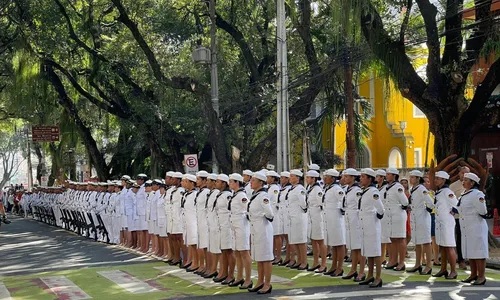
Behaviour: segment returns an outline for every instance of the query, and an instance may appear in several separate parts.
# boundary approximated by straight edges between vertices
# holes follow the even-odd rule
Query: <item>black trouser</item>
[[[457,254],[457,262],[460,263],[464,261],[463,254],[462,256],[461,241],[461,232],[460,223],[459,219],[455,219],[456,222],[455,227],[456,248]]]

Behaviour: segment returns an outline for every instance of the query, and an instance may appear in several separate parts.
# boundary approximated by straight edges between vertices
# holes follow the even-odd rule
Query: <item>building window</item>
[[[414,151],[414,167],[417,168],[421,168],[422,166],[422,149],[420,148],[415,148]]]
[[[425,114],[420,110],[417,106],[413,105],[413,118],[426,118]]]

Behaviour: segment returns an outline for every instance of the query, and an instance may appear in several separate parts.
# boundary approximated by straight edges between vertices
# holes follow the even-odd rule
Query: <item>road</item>
[[[179,268],[172,267],[146,256],[142,256],[118,247],[95,242],[57,228],[33,220],[12,217],[12,224],[0,227],[0,300],[23,299],[63,299],[67,300],[80,299],[104,299],[108,300],[139,299],[214,299],[229,300],[256,299],[257,295],[204,280]],[[303,271],[290,270],[283,267],[274,267],[272,281],[274,289],[272,294],[257,297],[264,299],[296,300],[329,299],[406,299],[410,297],[416,299],[496,299],[496,295],[500,295],[500,271],[487,269],[488,285],[480,287],[461,284],[457,279],[449,281],[401,272],[383,270],[384,287],[379,289],[373,289],[359,286],[352,282]],[[458,279],[464,279],[468,274],[462,271]]]

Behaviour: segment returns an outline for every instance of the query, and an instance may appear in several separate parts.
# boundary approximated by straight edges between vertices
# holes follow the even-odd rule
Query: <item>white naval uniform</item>
[[[346,244],[345,229],[345,218],[341,211],[342,207],[343,200],[345,195],[344,190],[337,184],[335,183],[330,185],[325,186],[325,189],[323,197],[324,207],[324,218],[326,233],[326,245],[331,246],[340,246]]]
[[[196,203],[196,209],[198,229],[198,248],[203,249],[208,248],[209,244],[209,230],[207,216],[207,208],[208,196],[211,191],[205,187],[198,191],[195,201]]]
[[[398,182],[394,182],[387,185],[384,192],[383,196],[386,201],[386,216],[390,225],[390,238],[406,238],[406,232],[407,212],[401,206],[408,206],[408,199],[405,194],[403,186]]]
[[[157,199],[156,203],[157,205],[157,225],[158,233],[160,237],[167,237],[167,231],[166,226],[167,228],[166,204],[166,198],[165,200],[166,193],[162,194],[161,195],[161,190],[159,190],[155,193],[157,193]]]
[[[277,184],[273,184],[269,185],[268,190],[267,192],[270,198],[270,203],[273,210],[273,214],[275,218],[272,223],[274,235],[278,235],[279,229],[281,225],[279,221],[276,217],[277,216],[279,212],[278,199],[280,188],[281,187]]]
[[[166,225],[166,229],[168,234],[172,234],[173,220],[172,215],[173,197],[173,193],[176,189],[176,187],[175,186],[171,186],[166,190],[165,199],[165,205]]]
[[[288,202],[287,197],[291,187],[291,184],[288,184],[281,188],[278,195],[277,212],[274,217],[273,224],[274,235],[281,235],[286,234],[286,235],[290,234],[290,224],[288,210]]]
[[[152,191],[146,193],[146,207],[145,209],[147,222],[148,226],[148,230],[149,234],[154,234],[154,219],[151,213],[151,203],[153,199],[152,199],[154,196],[154,192]]]
[[[436,215],[435,224],[436,242],[439,246],[450,247],[456,247],[455,232],[455,221],[454,217],[451,213],[452,209],[457,207],[458,201],[453,191],[446,186],[437,191],[435,195],[435,201]]]
[[[300,184],[291,187],[289,191],[287,196],[289,219],[290,228],[289,241],[290,244],[301,244],[307,242],[308,224],[307,204],[306,199],[306,189]]]
[[[248,197],[245,192],[244,188],[242,188],[235,192],[229,201],[228,205],[228,209],[230,212],[230,219],[232,232],[233,242],[233,250],[240,251],[245,251],[250,250],[250,225],[247,218],[247,208],[249,201]]]
[[[146,220],[146,196],[145,187],[143,183],[139,189],[136,195],[136,204],[135,225],[135,230],[140,231],[149,229],[148,228]]]
[[[266,191],[262,189],[259,191],[254,192],[247,207],[248,213],[248,218],[250,222],[251,238],[251,255],[253,260],[257,262],[262,262],[274,260],[273,245],[273,228],[271,223],[274,217],[270,203],[269,196]]]
[[[157,191],[152,191],[150,195],[150,217],[152,221],[152,223],[151,230],[152,228],[151,234],[158,235],[159,235],[158,221],[157,216],[158,218],[157,203],[159,194],[159,190]]]
[[[221,250],[232,249],[233,245],[231,229],[230,222],[230,213],[228,207],[229,201],[232,195],[232,193],[229,189],[219,192],[215,202],[215,208],[218,220],[219,229],[220,233],[220,246]]]
[[[343,208],[345,212],[346,230],[346,245],[348,250],[354,250],[361,249],[361,227],[359,217],[359,211],[358,207],[360,196],[361,198],[362,189],[356,184],[348,187],[345,193],[346,195],[343,202]]]
[[[465,191],[459,199],[457,206],[460,216],[461,238],[462,236],[461,246],[463,257],[469,259],[484,259],[489,257],[488,240],[488,226],[486,220],[482,217],[487,214],[487,209],[485,201],[485,195],[477,189],[470,189],[472,190]]]
[[[128,189],[124,188],[123,191],[125,191],[124,195],[125,199],[125,207],[127,219],[127,225],[128,231],[135,231],[134,214],[135,216],[135,198],[136,194],[134,193],[132,189]]]
[[[411,228],[411,236],[412,240],[415,245],[419,245],[431,243],[431,216],[427,209],[433,209],[434,205],[433,200],[430,196],[428,191],[423,185],[419,184],[411,189],[410,194],[411,195],[410,200],[411,216],[410,220]]]
[[[391,231],[391,227],[390,218],[386,215],[381,221],[382,234],[381,235],[381,241],[383,244],[387,244],[391,243],[390,235]],[[387,184],[386,183],[381,187],[377,187],[378,191],[379,189],[379,194],[383,196],[386,191]],[[389,207],[388,201],[386,197],[382,197],[382,202],[385,208]]]
[[[244,189],[245,189],[245,193],[246,193],[248,197],[252,197],[251,196],[253,192],[253,188],[252,190],[251,185],[249,181],[247,184],[246,182]]]
[[[183,216],[183,236],[185,244],[189,246],[198,244],[198,229],[196,207],[195,201],[196,199],[197,192],[194,188],[193,190],[185,192],[182,198],[181,203],[181,209]]]
[[[208,251],[214,254],[221,254],[221,246],[220,242],[221,238],[216,208],[215,209],[216,204],[216,200],[219,193],[219,189],[214,189],[210,191],[208,197],[207,206],[207,217],[209,232],[209,244]]]
[[[325,229],[323,209],[323,191],[319,183],[315,183],[314,185],[310,186],[307,192],[306,197],[308,207],[309,221],[309,235],[308,237],[312,240],[323,240],[324,238]]]
[[[181,187],[177,187],[172,193],[171,197],[172,205],[172,222],[171,233],[174,234],[182,234],[183,232],[183,222],[182,218],[181,205],[182,197],[185,192],[185,189]]]
[[[364,189],[358,205],[359,209],[359,215],[361,228],[362,238],[361,255],[367,257],[376,257],[381,256],[381,226],[380,219],[376,216],[379,215],[384,216],[384,207],[382,203],[378,189],[373,185]]]

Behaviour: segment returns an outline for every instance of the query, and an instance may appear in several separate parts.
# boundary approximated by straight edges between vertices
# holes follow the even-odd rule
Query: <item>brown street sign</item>
[[[48,142],[59,141],[59,127],[57,126],[32,126],[32,141],[37,142]]]

